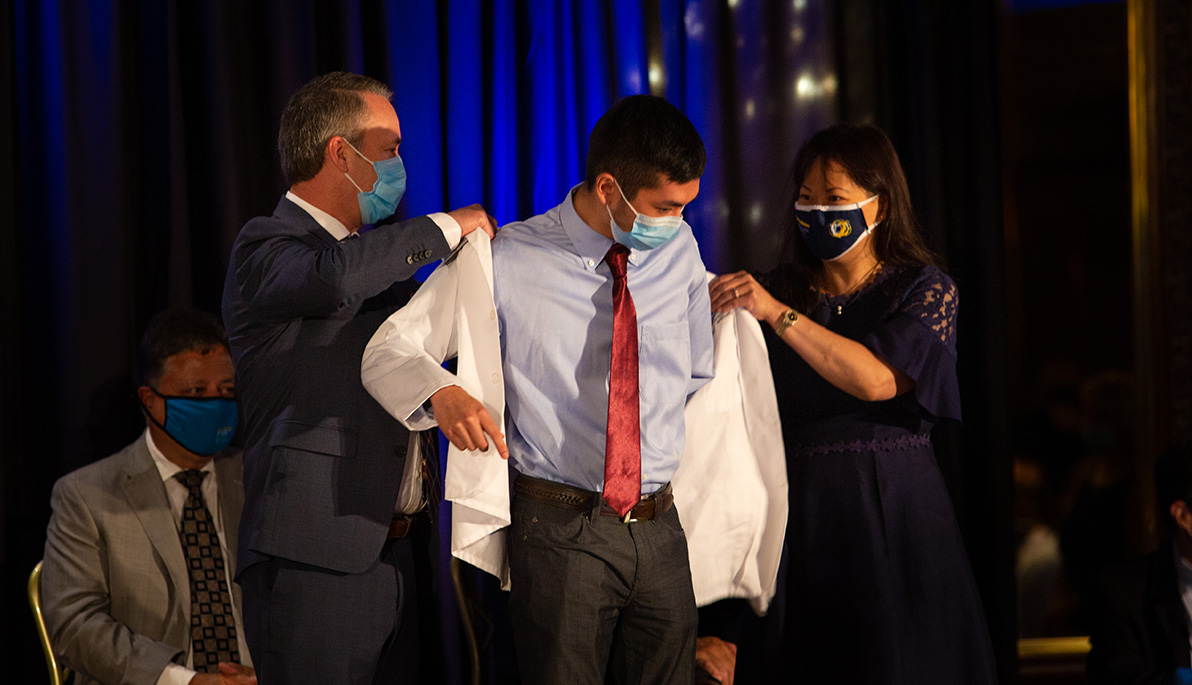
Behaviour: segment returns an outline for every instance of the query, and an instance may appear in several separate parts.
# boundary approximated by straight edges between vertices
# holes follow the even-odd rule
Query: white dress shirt
[[[688,433],[681,465],[674,478],[675,500],[686,530],[697,605],[728,597],[747,597],[756,612],[763,614],[774,592],[788,506],[785,461],[777,407],[764,341],[757,321],[740,309],[719,318],[714,329],[716,378],[691,396],[685,414]],[[422,403],[439,388],[457,384],[482,403],[504,433],[504,380],[492,286],[491,249],[487,235],[475,231],[452,259],[437,269],[406,306],[388,318],[368,343],[363,357],[362,380],[365,387],[388,412],[412,430],[426,430],[437,425]],[[467,452],[449,447],[444,497],[452,503],[452,555],[500,578],[504,590],[510,588],[504,529],[510,524],[510,468],[493,450]],[[457,358],[457,376],[440,367],[442,360]]]
[[[162,478],[175,524],[180,531],[183,511],[189,491],[185,485],[176,479],[175,475],[184,469],[166,458],[155,444],[150,432],[146,428],[145,437],[148,450]],[[201,487],[204,501],[213,518],[221,549],[225,560],[229,558],[221,511],[218,504],[218,485],[212,458],[200,471],[210,474],[203,479]],[[169,663],[157,680],[157,685],[187,685],[196,673],[193,669],[193,648],[188,645],[186,667]],[[233,569],[227,566],[225,580],[229,584],[228,595],[237,629],[237,638],[240,661],[243,665],[253,666],[244,637],[242,616],[231,591]]]

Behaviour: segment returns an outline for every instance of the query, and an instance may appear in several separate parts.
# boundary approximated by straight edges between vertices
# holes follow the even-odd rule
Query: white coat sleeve
[[[459,384],[456,376],[442,367],[442,362],[455,356],[457,348],[456,327],[456,300],[459,283],[458,273],[446,262],[438,267],[418,290],[407,305],[393,314],[381,325],[367,344],[362,359],[361,379],[364,386],[382,407],[410,430],[425,430],[438,426],[433,416],[423,405],[430,396],[443,387]]]

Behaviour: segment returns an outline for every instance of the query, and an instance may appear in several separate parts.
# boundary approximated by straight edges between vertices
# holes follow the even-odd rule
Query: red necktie
[[[626,279],[628,248],[618,243],[611,247],[605,258],[613,276],[613,332],[609,384],[609,402],[606,443],[604,498],[619,515],[625,516],[640,499],[641,483],[640,450],[640,418],[638,372],[638,344],[636,312]]]

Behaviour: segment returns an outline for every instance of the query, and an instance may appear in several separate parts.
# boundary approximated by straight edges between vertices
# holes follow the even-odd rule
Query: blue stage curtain
[[[138,333],[154,312],[166,307],[193,306],[218,312],[225,261],[236,233],[248,218],[270,212],[285,189],[275,153],[276,124],[288,95],[316,74],[339,68],[367,73],[392,85],[411,185],[400,211],[409,216],[480,202],[503,224],[555,207],[584,175],[587,136],[596,119],[619,97],[647,91],[662,95],[687,112],[702,134],[709,154],[700,197],[686,210],[711,270],[770,267],[787,198],[786,171],[799,142],[834,117],[835,80],[824,8],[801,1],[776,5],[759,1],[668,0],[559,3],[553,0],[333,2],[304,1],[123,3],[15,0],[3,17],[7,51],[4,64],[5,184],[13,201],[3,208],[12,249],[5,252],[7,330],[0,342],[6,372],[17,387],[38,385],[22,374],[33,367],[54,391],[47,420],[54,438],[45,450],[60,471],[118,448],[100,420],[88,427],[90,397],[106,382],[128,375]]]
[[[50,489],[57,476],[118,450],[144,428],[133,395],[134,352],[145,323],[163,307],[196,307],[218,313],[228,253],[238,230],[250,217],[270,213],[285,189],[275,150],[277,123],[288,96],[314,75],[337,69],[366,73],[390,84],[402,126],[410,189],[399,211],[409,216],[481,202],[502,225],[554,207],[584,175],[588,133],[599,116],[621,96],[650,92],[666,97],[691,117],[709,150],[700,196],[686,211],[710,270],[771,267],[787,200],[786,174],[798,143],[835,117],[834,51],[823,3],[752,0],[440,0],[264,0],[253,2],[11,0],[0,12],[0,147],[3,152],[0,261],[0,380],[3,583],[12,588],[41,555]],[[16,680],[33,681],[42,670],[31,630],[23,632]],[[1,608],[18,617],[26,610],[10,592]]]

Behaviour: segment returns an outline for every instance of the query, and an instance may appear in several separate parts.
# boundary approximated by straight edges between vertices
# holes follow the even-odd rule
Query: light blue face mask
[[[659,247],[674,238],[679,232],[682,221],[682,216],[673,216],[655,217],[645,216],[637,212],[625,196],[618,182],[614,179],[619,191],[626,203],[636,216],[631,231],[627,232],[621,229],[614,218],[608,205],[604,205],[609,214],[613,237],[619,243],[631,249],[650,250]]]
[[[358,198],[363,224],[373,224],[393,215],[405,191],[406,185],[406,171],[401,157],[396,155],[392,158],[374,162],[366,157],[345,138],[346,143],[363,159],[371,164],[378,176],[371,191],[364,191],[351,176],[344,172],[346,176],[358,190]]]
[[[218,397],[188,397],[166,396],[154,389],[149,388],[165,400],[165,424],[158,423],[146,406],[143,410],[152,422],[185,449],[197,455],[210,456],[219,453],[230,444],[237,426],[237,404],[235,400]]]

